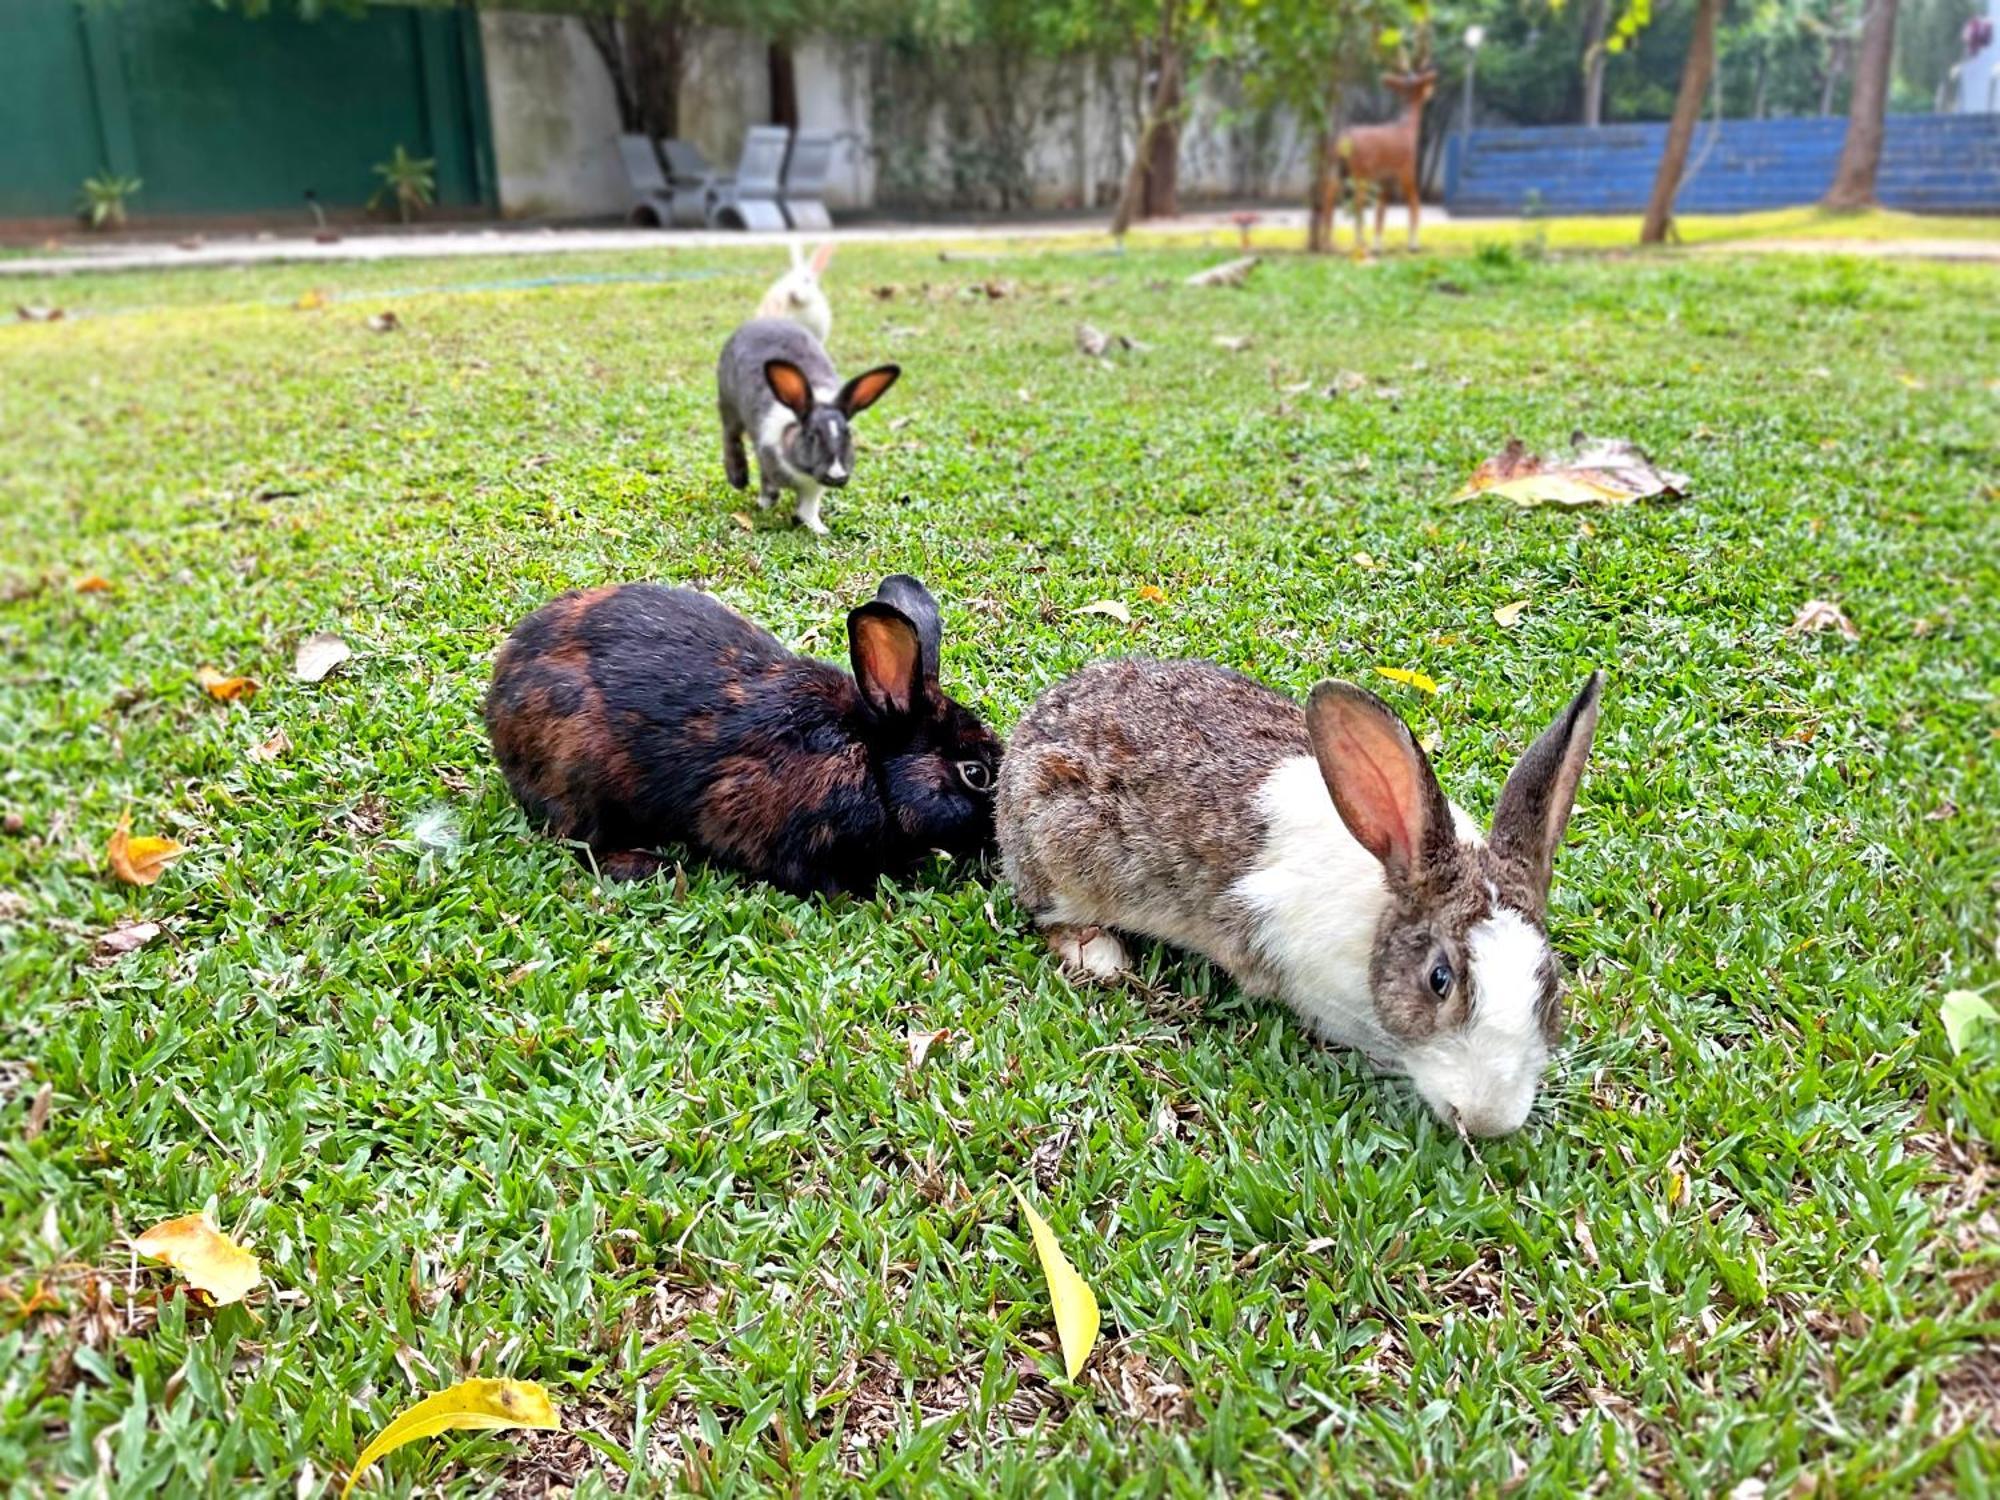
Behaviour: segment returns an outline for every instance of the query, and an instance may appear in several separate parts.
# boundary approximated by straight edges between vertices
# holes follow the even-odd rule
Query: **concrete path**
[[[1105,237],[1108,217],[998,222],[986,224],[867,224],[838,228],[823,235],[757,235],[725,230],[666,230],[626,227],[605,228],[495,227],[345,233],[334,243],[317,243],[308,232],[105,244],[66,240],[60,253],[0,260],[0,276],[60,276],[80,273],[299,262],[342,262],[489,256],[516,256],[754,246],[829,239],[842,243],[947,243]],[[1210,233],[1234,241],[1237,231],[1227,212],[1187,214],[1160,228],[1178,235]],[[1303,230],[1303,209],[1258,209],[1257,228]],[[1426,220],[1444,221],[1444,213],[1426,208]]]
[[[1996,225],[1996,238],[1984,240],[1919,239],[1875,240],[1808,237],[1751,239],[1700,244],[1692,248],[1707,253],[1789,254],[1983,262],[2000,262],[2000,224]]]

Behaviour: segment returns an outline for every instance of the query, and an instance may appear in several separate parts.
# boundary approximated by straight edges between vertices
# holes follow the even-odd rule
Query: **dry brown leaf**
[[[1642,500],[1679,498],[1686,492],[1687,476],[1657,468],[1639,448],[1623,440],[1592,440],[1579,433],[1572,437],[1573,453],[1567,457],[1533,455],[1515,438],[1501,453],[1483,461],[1452,499],[1464,500],[1483,495],[1496,495],[1526,508],[1548,504],[1570,507],[1628,505]]]
[[[110,581],[98,574],[89,574],[75,580],[71,587],[77,593],[101,593],[110,591],[112,587]]]
[[[1142,585],[1138,591],[1138,596],[1142,601],[1155,604],[1164,603],[1167,598],[1166,590],[1156,585]]]
[[[1259,263],[1259,257],[1252,255],[1228,261],[1193,274],[1186,278],[1184,284],[1190,287],[1239,287],[1244,284],[1249,274]]]
[[[133,1241],[133,1248],[142,1256],[164,1262],[179,1272],[189,1285],[205,1293],[216,1306],[237,1302],[263,1281],[258,1256],[242,1248],[218,1230],[205,1211],[157,1224]]]
[[[105,967],[145,946],[159,936],[164,929],[157,921],[120,918],[113,928],[100,935],[93,946],[91,960],[93,967]]]
[[[1529,604],[1530,600],[1522,599],[1495,608],[1492,612],[1493,621],[1503,629],[1510,629],[1514,627]]]
[[[746,512],[740,511],[730,512],[730,519],[742,530],[747,532],[755,530],[755,520]]]
[[[950,1035],[949,1029],[933,1030],[912,1027],[907,1031],[906,1038],[909,1070],[914,1071],[921,1069],[932,1047],[948,1039]]]
[[[1861,632],[1834,601],[1816,599],[1808,601],[1800,607],[1792,623],[1788,628],[1790,633],[1817,633],[1836,628],[1848,641],[1858,641]]]
[[[17,318],[21,321],[41,323],[59,321],[66,317],[63,308],[42,304],[24,305],[16,307]]]
[[[312,311],[325,307],[328,303],[329,299],[325,293],[316,289],[309,289],[298,298],[293,306],[299,311]]]
[[[1111,599],[1104,599],[1079,608],[1075,613],[1089,615],[1103,615],[1128,625],[1132,623],[1132,618],[1128,607],[1120,601]]]
[[[1104,357],[1110,345],[1110,336],[1104,332],[1087,323],[1079,323],[1075,330],[1076,345],[1080,353],[1090,357]]]
[[[299,643],[295,655],[294,674],[300,681],[317,684],[352,656],[352,650],[341,636],[331,632],[319,632],[307,637]]]
[[[44,1082],[31,1102],[23,1134],[28,1141],[36,1140],[44,1131],[51,1113],[53,1100],[53,1082]]]
[[[262,741],[246,750],[247,757],[254,762],[267,763],[275,761],[291,749],[291,743],[283,726],[278,726]]]
[[[185,852],[184,847],[174,840],[148,836],[133,838],[129,831],[129,813],[123,815],[108,844],[107,859],[111,870],[118,879],[128,884],[149,886],[157,882],[169,864]]]
[[[366,321],[366,325],[369,330],[378,333],[387,333],[398,331],[401,326],[398,316],[394,311],[386,309],[379,313],[371,316]]]
[[[1215,335],[1212,341],[1216,346],[1229,352],[1244,352],[1252,347],[1253,339],[1247,335]]]
[[[206,665],[197,670],[196,680],[206,694],[213,699],[224,702],[250,701],[261,687],[257,680],[246,676],[227,676]]]

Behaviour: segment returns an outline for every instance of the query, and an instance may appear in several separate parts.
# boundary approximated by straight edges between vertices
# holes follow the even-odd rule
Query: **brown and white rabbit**
[[[818,512],[823,488],[845,486],[852,472],[853,452],[849,420],[881,397],[901,374],[897,364],[880,365],[842,384],[824,348],[807,330],[786,318],[759,318],[741,325],[726,342],[718,363],[718,399],[726,474],[732,487],[746,489],[750,478],[741,445],[747,433],[754,443],[760,475],[760,505],[768,509],[784,488],[796,492],[795,520],[817,534],[827,534]]]
[[[757,309],[759,318],[789,318],[807,330],[823,345],[830,339],[831,309],[821,285],[821,278],[830,263],[836,248],[832,241],[820,243],[807,260],[797,242],[790,245],[791,267],[766,292]]]
[[[933,849],[969,855],[991,848],[999,740],[939,686],[940,623],[936,603],[917,579],[895,574],[847,617],[853,677],[834,664],[795,655],[765,630],[701,592],[638,583],[569,592],[522,620],[499,651],[484,711],[496,757],[529,819],[560,838],[585,844],[599,870],[618,878],[641,879],[662,867],[658,846],[679,842],[797,894],[871,889],[879,875],[901,873]]]
[[[1472,1135],[1505,1135],[1526,1121],[1561,1023],[1557,968],[1543,925],[1554,854],[1563,837],[1598,716],[1602,674],[1595,674],[1512,770],[1498,801],[1490,841],[1443,795],[1425,753],[1393,710],[1373,694],[1345,682],[1320,682],[1305,707],[1239,674],[1205,662],[1122,660],[1091,665],[1043,693],[1013,733],[1001,773],[996,828],[1004,871],[1064,962],[1106,978],[1126,967],[1124,948],[1112,930],[1164,940],[1208,955],[1252,994],[1281,997],[1313,1031],[1407,1075],[1440,1118]]]

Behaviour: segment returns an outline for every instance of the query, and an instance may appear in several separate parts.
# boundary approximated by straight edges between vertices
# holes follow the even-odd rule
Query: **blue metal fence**
[[[1445,199],[1450,212],[1466,215],[1514,215],[1529,209],[1552,213],[1630,213],[1643,211],[1664,145],[1665,123],[1484,130],[1454,135],[1447,144]],[[1831,181],[1847,124],[1843,117],[1704,123],[1697,126],[1678,206],[1682,212],[1727,213],[1811,203],[1822,197]],[[1878,196],[1887,207],[1912,211],[2000,214],[2000,114],[1889,116],[1878,179]]]

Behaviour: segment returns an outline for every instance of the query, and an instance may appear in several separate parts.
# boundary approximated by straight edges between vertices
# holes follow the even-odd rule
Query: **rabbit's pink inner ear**
[[[836,247],[833,242],[823,242],[815,248],[810,259],[810,267],[815,275],[823,274],[834,255]]]
[[[809,383],[797,366],[787,361],[774,359],[766,362],[765,369],[767,382],[774,396],[783,404],[803,417],[812,406],[812,395]]]
[[[920,677],[921,648],[916,630],[909,621],[885,605],[864,605],[851,613],[849,629],[852,666],[863,695],[879,713],[908,715],[915,707]]]
[[[1309,736],[1323,777],[1341,818],[1357,841],[1380,861],[1393,879],[1406,882],[1420,875],[1420,864],[1443,799],[1423,753],[1397,715],[1372,695],[1347,683],[1325,682],[1314,689],[1307,711]]]
[[[848,416],[855,415],[871,406],[893,385],[900,375],[900,366],[888,364],[867,371],[849,381],[839,394],[836,402]]]

